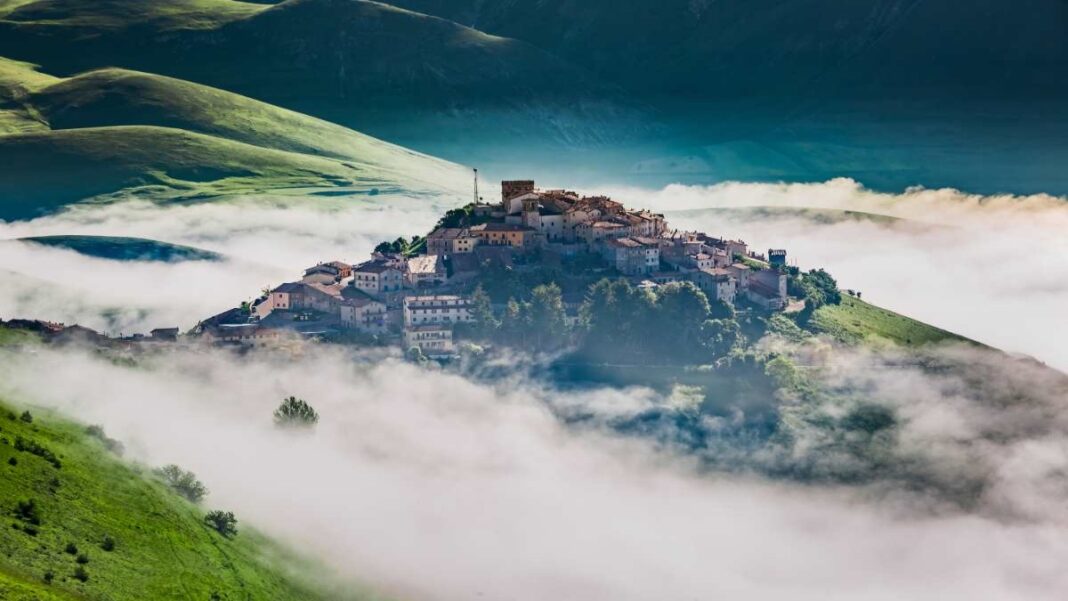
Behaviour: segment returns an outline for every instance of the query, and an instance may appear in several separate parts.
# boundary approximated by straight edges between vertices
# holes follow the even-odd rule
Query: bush
[[[56,455],[49,449],[31,439],[26,439],[20,436],[16,440],[14,448],[21,452],[26,452],[38,456],[52,464],[57,469],[61,469],[61,463]]]
[[[31,413],[27,410],[22,413],[19,418],[22,421],[28,423],[33,423],[33,417]]]
[[[83,566],[79,565],[74,569],[73,577],[83,583],[89,581],[89,574]]]
[[[190,471],[182,470],[179,466],[172,464],[154,471],[169,486],[177,493],[193,503],[199,503],[208,492],[207,488],[197,479],[194,473]]]
[[[292,396],[283,401],[273,414],[275,424],[280,427],[301,427],[305,428],[314,426],[319,420],[319,416],[315,410],[307,403],[303,400]]]
[[[43,581],[47,584],[51,584],[54,579],[54,573],[50,570],[44,573],[43,577]]]
[[[119,456],[124,455],[124,445],[120,442],[107,436],[101,425],[91,425],[86,428],[86,434],[101,441],[109,451]]]
[[[105,534],[100,545],[101,549],[105,551],[110,552],[114,551],[116,545],[115,541],[112,537]]]
[[[237,533],[237,522],[236,518],[232,512],[215,510],[205,515],[204,520],[205,524],[221,534],[223,536],[227,538],[234,537]]]
[[[16,456],[15,458],[14,456],[9,458],[8,463],[9,465],[13,466],[17,466],[18,462]]]
[[[66,554],[75,555],[78,553],[78,549],[76,545],[72,542],[67,544],[64,550]]]
[[[89,563],[89,558],[87,554],[83,553],[79,554],[76,558],[76,562],[83,565]]]
[[[41,520],[38,505],[34,499],[27,499],[29,500],[18,501],[14,513],[15,517],[20,520],[29,524],[36,526],[41,524]]]

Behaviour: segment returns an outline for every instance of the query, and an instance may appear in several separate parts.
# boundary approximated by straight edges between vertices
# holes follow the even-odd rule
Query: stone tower
[[[534,192],[534,180],[511,180],[509,181],[502,181],[502,201],[506,203],[513,198]]]

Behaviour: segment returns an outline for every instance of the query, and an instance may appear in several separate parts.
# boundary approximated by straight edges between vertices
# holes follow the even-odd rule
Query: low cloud
[[[1048,475],[1065,465],[1063,399],[1045,401],[1046,425],[1006,407],[979,411],[967,392],[916,371],[903,378],[869,374],[873,357],[838,356],[827,380],[864,389],[875,399],[893,398],[911,422],[903,433],[911,449],[951,442],[959,448],[983,441],[982,433],[1013,432],[1012,452],[997,459],[1002,484],[990,490],[1030,510],[1009,521],[991,511],[931,510],[923,490],[873,494],[870,486],[800,484],[700,470],[694,458],[596,428],[572,429],[561,424],[549,407],[627,405],[671,402],[646,390],[559,392],[515,377],[505,385],[489,385],[395,361],[321,349],[302,356],[234,358],[216,351],[171,352],[133,369],[77,352],[8,356],[0,364],[0,395],[55,408],[90,423],[102,423],[138,459],[154,465],[175,462],[196,472],[212,489],[206,505],[236,510],[238,518],[313,554],[346,576],[359,578],[390,594],[419,599],[614,600],[702,599],[723,596],[752,599],[947,599],[1060,599],[1067,588],[1066,490]],[[282,397],[293,394],[309,400],[323,416],[313,436],[289,436],[272,428],[270,414]],[[945,456],[948,471],[973,458],[931,447],[932,457]]]
[[[188,205],[161,206],[141,201],[79,206],[58,214],[28,221],[0,223],[0,318],[23,317],[77,323],[113,333],[143,331],[158,327],[191,327],[200,320],[258,296],[262,288],[298,278],[304,268],[324,260],[361,261],[379,241],[430,229],[442,212],[460,202],[450,197],[413,198],[383,195],[374,199],[348,203],[281,200],[272,198],[247,198],[234,201]],[[15,242],[18,238],[51,235],[86,235],[139,237],[220,252],[227,259],[220,262],[118,262],[82,256],[69,250]]]
[[[860,290],[867,301],[1008,351],[1029,354],[1060,369],[1068,370],[1068,339],[1056,330],[1068,303],[1068,199],[1050,196],[980,196],[947,189],[935,190],[913,189],[897,195],[870,191],[851,180],[844,179],[816,184],[754,184],[732,183],[713,186],[672,186],[652,192],[635,189],[606,190],[630,204],[648,206],[667,213],[670,222],[678,227],[745,239],[761,253],[770,247],[788,249],[790,258],[803,268],[824,267],[837,277],[842,287]],[[771,212],[724,210],[759,207],[867,212],[897,220],[817,219],[789,211]]]

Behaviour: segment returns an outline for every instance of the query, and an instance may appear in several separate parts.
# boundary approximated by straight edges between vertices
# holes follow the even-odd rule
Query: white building
[[[432,357],[452,354],[454,349],[452,325],[444,324],[425,324],[406,328],[404,332],[405,348],[419,348],[424,355]]]
[[[403,315],[405,327],[437,323],[453,324],[471,321],[470,305],[467,298],[457,295],[425,295],[423,296],[408,296],[403,299]]]

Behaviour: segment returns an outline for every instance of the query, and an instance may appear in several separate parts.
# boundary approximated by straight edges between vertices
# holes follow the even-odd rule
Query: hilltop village
[[[245,346],[266,346],[294,336],[365,335],[396,339],[406,350],[416,348],[427,356],[446,356],[454,352],[457,326],[473,321],[472,293],[501,273],[568,268],[590,279],[610,277],[628,279],[635,287],[654,290],[671,282],[692,282],[712,302],[770,312],[787,308],[786,250],[772,250],[765,255],[750,250],[744,241],[713,237],[705,233],[672,229],[661,214],[630,209],[605,196],[583,196],[566,190],[537,190],[534,181],[502,181],[500,204],[483,203],[475,193],[476,202],[448,213],[428,235],[409,244],[383,243],[367,261],[354,265],[337,260],[308,267],[300,280],[274,286],[254,301],[202,321],[190,334],[212,343]],[[580,292],[562,296],[567,325],[577,324],[584,295]],[[505,308],[497,304],[492,310],[502,314]]]

